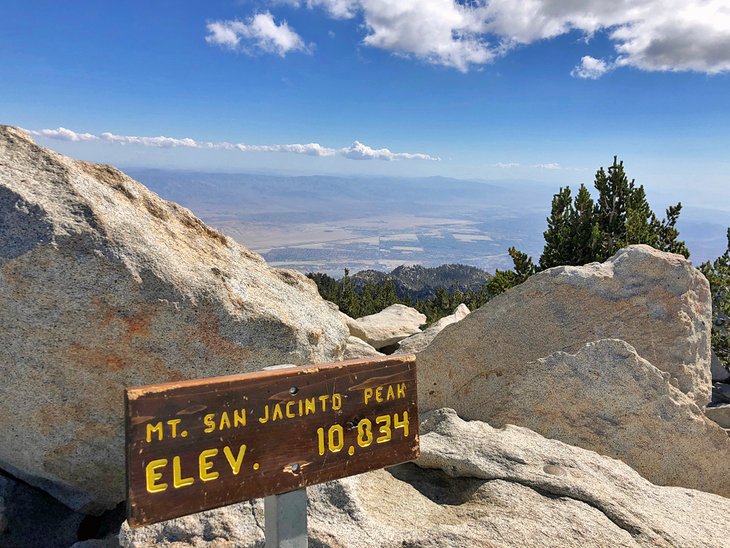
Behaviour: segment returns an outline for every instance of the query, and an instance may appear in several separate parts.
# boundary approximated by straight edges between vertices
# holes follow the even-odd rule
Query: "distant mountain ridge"
[[[460,264],[446,264],[435,267],[426,267],[419,265],[402,265],[387,273],[370,269],[361,271],[351,276],[352,282],[357,292],[361,291],[368,282],[379,284],[391,280],[394,284],[397,296],[401,299],[411,298],[416,300],[433,299],[436,295],[436,288],[443,288],[450,291],[457,290],[464,292],[471,291],[478,291],[489,281],[490,275],[485,270],[472,266]]]

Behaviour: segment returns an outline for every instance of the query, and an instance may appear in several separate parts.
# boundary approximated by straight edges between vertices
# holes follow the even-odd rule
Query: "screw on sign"
[[[416,364],[412,354],[321,365],[278,369],[230,376],[129,388],[126,392],[128,522],[133,528],[251,499],[287,493],[312,485],[415,459],[419,453]],[[270,503],[279,513],[287,504],[284,497],[275,504],[267,499],[267,523]]]

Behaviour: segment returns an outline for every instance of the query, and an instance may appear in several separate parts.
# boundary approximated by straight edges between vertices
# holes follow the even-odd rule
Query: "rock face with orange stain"
[[[261,257],[199,221],[189,210],[163,200],[113,167],[77,161],[37,146],[24,131],[0,125],[0,435],[0,468],[49,492],[74,509],[91,512],[111,507],[124,499],[123,387],[244,372],[279,363],[305,364],[341,360],[349,333],[343,321],[319,296],[315,284],[296,272],[270,268]]]

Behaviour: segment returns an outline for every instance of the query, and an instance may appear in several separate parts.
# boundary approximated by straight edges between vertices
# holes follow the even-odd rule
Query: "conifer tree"
[[[575,199],[573,210],[573,216],[571,222],[573,256],[571,263],[564,264],[582,265],[598,260],[598,250],[600,246],[600,232],[597,221],[595,219],[595,205],[588,190],[582,183]]]
[[[598,225],[601,243],[601,257],[611,257],[626,241],[626,225],[629,197],[635,181],[629,182],[624,170],[623,163],[618,161],[614,155],[613,163],[608,169],[608,174],[602,166],[596,173],[594,184],[599,194],[596,211],[596,218]]]
[[[391,280],[385,280],[382,284],[379,290],[376,301],[376,305],[379,311],[399,302],[396,291],[394,282]]]
[[[638,187],[634,180],[628,180],[623,164],[614,156],[612,165],[606,170],[600,168],[596,173],[594,184],[599,196],[595,204],[586,186],[582,185],[572,203],[570,187],[561,188],[554,196],[547,229],[544,233],[545,245],[539,261],[539,269],[527,263],[527,256],[512,247],[509,251],[516,265],[513,271],[496,271],[488,286],[490,294],[497,294],[519,283],[536,271],[562,265],[581,265],[596,261],[605,261],[621,248],[633,244],[647,244],[659,249],[689,256],[686,245],[678,239],[679,235],[676,225],[681,208],[681,202],[666,209],[666,219],[659,220],[650,208],[643,185]]]
[[[502,271],[497,269],[492,277],[487,284],[487,290],[491,296],[495,296],[525,281],[528,277],[537,272],[537,268],[534,264],[531,257],[513,247],[509,247],[508,252],[513,261],[513,270]]]
[[[545,245],[540,260],[540,268],[544,269],[559,265],[572,264],[574,257],[573,225],[575,214],[571,199],[571,192],[569,187],[561,188],[558,193],[553,196],[551,214],[547,221],[548,227],[544,234]]]
[[[635,187],[633,179],[630,184],[627,200],[625,228],[622,235],[617,235],[617,242],[619,248],[632,244],[645,244],[656,247],[658,242],[658,236],[655,225],[656,217],[649,206],[643,186]],[[607,258],[611,256],[610,253]]]
[[[657,242],[655,246],[660,250],[684,255],[688,259],[690,254],[684,241],[678,240],[679,232],[676,226],[682,207],[681,201],[674,206],[669,206],[666,211],[666,217],[662,222],[655,218],[655,230],[657,234]]]
[[[713,317],[712,336],[712,347],[721,362],[726,368],[730,369],[730,227],[727,232],[728,246],[725,252],[713,262],[707,261],[701,265],[700,269],[709,281],[712,299]]]
[[[340,291],[340,295],[337,303],[341,311],[353,318],[360,317],[359,302],[359,298],[352,284],[349,274],[349,269],[345,268],[343,279],[341,280]]]

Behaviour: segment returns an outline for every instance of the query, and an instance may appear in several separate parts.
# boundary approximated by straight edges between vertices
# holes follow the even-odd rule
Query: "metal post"
[[[278,495],[269,496],[264,498],[265,548],[307,548],[308,544],[307,515],[307,506],[308,500],[306,488]],[[282,369],[297,367],[291,364],[264,367],[265,370]]]
[[[266,548],[306,548],[308,544],[307,519],[307,493],[305,488],[283,494],[271,496],[264,498]]]

